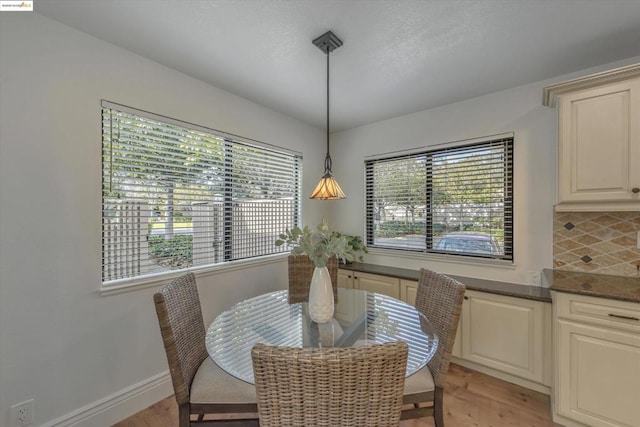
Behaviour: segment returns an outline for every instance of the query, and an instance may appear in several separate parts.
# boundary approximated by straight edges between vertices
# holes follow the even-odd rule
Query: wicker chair
[[[288,260],[288,268],[289,284],[288,301],[290,304],[308,301],[309,291],[311,280],[315,266],[311,260],[307,255],[289,255]],[[337,302],[338,293],[337,288],[338,278],[337,274],[338,266],[338,261],[336,257],[332,257],[327,263],[327,267],[331,278],[333,289],[334,301]]]
[[[252,350],[253,366],[261,427],[283,426],[325,426],[329,427],[370,426],[399,426],[408,351],[406,343],[396,342],[365,347],[325,348],[294,348],[256,344]]]
[[[258,425],[255,387],[232,377],[216,365],[208,356],[205,346],[205,331],[199,298],[194,273],[189,273],[170,282],[154,295],[154,301],[168,362],[179,413],[179,427],[185,427],[195,425]],[[204,414],[233,414],[242,417],[218,421],[204,420]],[[191,422],[191,414],[198,414],[198,419]]]
[[[443,389],[449,365],[463,301],[465,286],[461,283],[448,277],[426,269],[421,269],[415,305],[417,309],[429,319],[439,338],[438,348],[435,355],[426,366],[406,379],[404,393],[403,404],[412,406],[402,411],[401,419],[419,418],[430,415],[434,417],[436,427],[444,427]],[[420,406],[426,404],[431,406]]]

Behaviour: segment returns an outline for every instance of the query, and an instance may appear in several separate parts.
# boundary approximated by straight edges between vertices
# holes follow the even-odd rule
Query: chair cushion
[[[207,357],[199,367],[194,377],[191,387],[190,398],[190,402],[203,404],[210,403],[226,404],[237,403],[256,403],[256,395],[255,386],[247,383],[234,377],[227,373],[208,357]]]
[[[421,369],[405,379],[404,394],[405,396],[420,393],[424,393],[434,391],[435,387],[433,377],[428,367],[426,366]]]

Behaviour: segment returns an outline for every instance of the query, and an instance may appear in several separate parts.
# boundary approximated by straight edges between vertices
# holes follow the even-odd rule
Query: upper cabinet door
[[[543,91],[543,104],[558,108],[558,190],[557,211],[628,211],[640,209],[640,63],[623,67],[547,86]]]
[[[558,162],[559,170],[558,183],[559,197],[557,210],[614,210],[612,204],[618,208],[629,205],[629,209],[637,209],[640,205],[640,79],[639,78],[559,96],[559,155]]]

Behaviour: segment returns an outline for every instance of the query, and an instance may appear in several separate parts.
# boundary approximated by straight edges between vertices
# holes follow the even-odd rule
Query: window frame
[[[365,235],[365,241],[370,250],[374,252],[404,256],[419,257],[427,256],[450,261],[493,264],[500,265],[513,264],[515,260],[514,239],[515,221],[514,206],[514,182],[515,140],[514,133],[503,134],[429,146],[410,150],[375,155],[366,158],[364,163]],[[434,218],[432,211],[434,204],[430,202],[433,192],[432,178],[429,174],[432,170],[433,156],[456,152],[500,143],[504,143],[503,151],[505,155],[502,170],[504,177],[503,209],[504,233],[503,254],[494,254],[448,251],[434,249],[437,243],[434,238],[439,237],[433,232]],[[406,246],[375,243],[375,225],[376,221],[373,167],[378,163],[403,159],[417,159],[424,156],[425,162],[425,218],[423,232],[419,235],[424,237],[424,248],[413,248]],[[490,234],[490,239],[493,243],[494,234]]]
[[[150,283],[182,274],[188,271],[208,271],[223,268],[238,268],[238,264],[261,264],[274,258],[279,258],[288,252],[285,248],[275,247],[275,237],[273,241],[273,249],[267,248],[269,252],[256,255],[243,256],[231,255],[230,245],[239,242],[231,236],[234,225],[234,206],[240,202],[234,191],[234,179],[247,176],[240,173],[243,169],[241,163],[234,167],[226,156],[231,149],[241,153],[248,152],[243,164],[253,161],[257,167],[252,178],[268,176],[265,183],[270,184],[272,175],[283,176],[291,183],[286,189],[289,193],[288,210],[281,214],[287,223],[283,230],[274,228],[281,222],[273,224],[263,219],[255,220],[277,237],[285,228],[302,225],[302,197],[303,161],[302,154],[293,150],[236,135],[105,100],[101,100],[101,184],[101,222],[102,236],[101,259],[101,291],[116,291],[124,287],[144,287]],[[150,120],[165,126],[178,127],[185,131],[177,137],[182,143],[182,138],[190,132],[206,134],[208,138],[220,142],[219,146],[210,148],[218,153],[225,152],[219,158],[217,165],[220,172],[217,176],[222,184],[224,196],[222,203],[223,242],[222,261],[169,269],[164,271],[147,271],[114,278],[105,274],[107,252],[105,240],[105,227],[108,222],[107,205],[121,196],[107,195],[107,180],[114,169],[112,153],[106,158],[105,152],[113,148],[115,138],[112,129],[105,130],[105,115],[111,111],[134,116],[143,121]],[[293,166],[289,169],[278,171],[265,166],[264,158],[273,160],[274,156],[286,157]],[[172,171],[166,171],[157,174],[156,180],[142,180],[146,183],[159,183],[163,178],[171,177]],[[205,192],[206,202],[215,202],[215,190],[209,193]],[[244,201],[263,201],[271,199],[248,196]],[[258,245],[257,250],[263,250],[262,246],[246,237],[244,242],[250,245]],[[152,264],[152,255],[141,253],[148,265]],[[183,177],[178,179],[180,185],[193,185]],[[192,218],[191,235],[195,236],[195,218]],[[149,204],[146,209],[147,215],[151,215],[154,209]],[[145,237],[148,243],[152,235],[150,227]],[[192,204],[200,201],[194,196],[189,200]],[[152,197],[147,194],[142,197],[151,201]],[[192,241],[191,249],[195,256],[196,251]],[[107,122],[112,126],[113,116]],[[184,156],[188,155],[189,151],[183,151]],[[214,250],[205,249],[206,254]],[[147,169],[155,168],[146,164]]]

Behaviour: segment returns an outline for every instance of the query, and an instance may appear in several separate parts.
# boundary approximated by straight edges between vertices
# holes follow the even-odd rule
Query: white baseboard
[[[88,405],[42,425],[41,427],[105,427],[110,426],[132,415],[173,394],[173,389],[169,373],[165,371]]]
[[[544,394],[549,395],[551,394],[551,387],[538,383],[490,368],[483,366],[473,362],[456,357],[452,357],[451,362],[462,366],[497,378]]]

